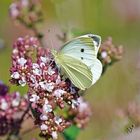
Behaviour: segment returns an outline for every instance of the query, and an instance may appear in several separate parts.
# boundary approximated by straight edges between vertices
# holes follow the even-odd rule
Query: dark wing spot
[[[99,38],[93,35],[89,35],[89,37],[90,37],[95,41],[98,43],[99,46]]]
[[[83,60],[83,57],[81,57],[81,60]]]
[[[82,47],[81,52],[84,52],[84,49]]]

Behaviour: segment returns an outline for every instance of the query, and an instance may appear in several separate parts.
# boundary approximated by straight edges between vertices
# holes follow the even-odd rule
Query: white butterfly
[[[52,50],[52,53],[56,62],[56,64],[60,66],[61,70],[71,81],[75,86],[82,90],[84,90],[92,85],[100,78],[102,71],[102,66],[101,62],[97,59],[97,55],[101,42],[101,37],[97,35],[92,34],[88,34],[76,38],[69,42],[64,45],[59,52],[57,52],[54,50]]]

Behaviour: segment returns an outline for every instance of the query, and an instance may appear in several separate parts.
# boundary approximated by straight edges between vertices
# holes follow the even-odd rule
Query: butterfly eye
[[[81,52],[84,52],[84,49],[82,47]]]

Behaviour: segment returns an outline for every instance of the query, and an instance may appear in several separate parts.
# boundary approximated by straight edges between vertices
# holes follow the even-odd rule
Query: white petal
[[[37,63],[33,63],[32,65],[33,69],[39,68],[39,65]]]
[[[53,83],[50,83],[46,84],[46,90],[50,92],[52,92],[54,88],[54,87]]]
[[[26,64],[27,60],[24,58],[19,58],[18,60],[18,64],[21,64],[19,65],[24,66]]]
[[[19,10],[17,8],[16,4],[14,3],[10,5],[10,13],[12,17],[16,18],[19,14]]]
[[[64,90],[58,89],[54,91],[54,95],[58,98],[59,98],[65,93],[66,93]]]
[[[52,91],[54,88],[54,83],[48,83],[45,81],[41,81],[43,82],[39,82],[39,84],[43,90],[48,90],[46,91],[52,92]]]
[[[43,112],[46,113],[52,112],[52,106],[48,104],[44,104],[43,108]]]
[[[54,117],[56,118],[54,119],[56,124],[58,125],[63,121],[62,118],[61,118],[57,116],[58,117]]]
[[[33,68],[33,73],[36,75],[40,76],[42,74],[40,69],[36,68],[34,70]]]
[[[30,100],[29,98],[30,102],[36,103],[39,99],[39,96],[38,96],[34,94],[32,96],[31,94]]]
[[[54,69],[53,71],[51,67],[49,67],[47,72],[49,75],[53,75],[55,73]]]
[[[105,51],[104,50],[101,54],[102,58],[106,58],[107,56],[107,52]]]
[[[52,134],[51,134],[53,139],[57,139],[58,137],[58,135],[56,131],[53,131]]]
[[[1,105],[1,109],[4,110],[8,109],[8,103],[4,100],[2,100]]]
[[[17,72],[15,72],[10,76],[15,79],[19,79],[20,78],[20,74]]]
[[[40,127],[41,130],[44,131],[48,129],[48,126],[46,124],[42,124]]]
[[[47,119],[48,121],[48,117],[46,115],[42,114],[40,116],[40,120],[46,121]]]
[[[45,99],[45,104],[48,104],[49,103],[48,99]]]
[[[36,83],[36,77],[33,75],[31,75],[30,80],[34,83]]]
[[[12,106],[15,107],[17,107],[18,106],[20,102],[17,100],[13,100],[12,102]]]
[[[79,102],[73,99],[72,102],[72,108],[74,108],[78,106],[79,104]]]
[[[26,81],[24,77],[20,80],[19,79],[19,84],[23,87],[26,85]]]
[[[49,62],[49,58],[47,57],[43,57],[41,56],[40,58],[43,63],[45,63]]]

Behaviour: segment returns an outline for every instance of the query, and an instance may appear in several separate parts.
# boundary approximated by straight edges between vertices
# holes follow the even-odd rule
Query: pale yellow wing
[[[90,87],[92,84],[92,73],[91,71],[85,64],[78,60],[69,56],[65,55],[60,55],[58,54],[55,58],[57,64],[60,65],[61,69],[67,76],[75,86],[82,90],[86,90],[85,89]]]

